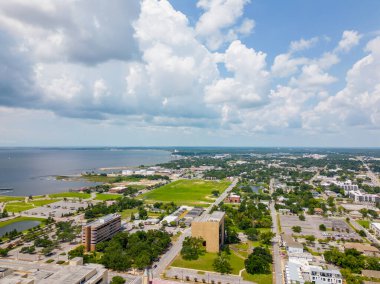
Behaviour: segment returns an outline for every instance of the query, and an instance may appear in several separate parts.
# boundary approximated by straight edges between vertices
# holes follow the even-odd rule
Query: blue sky
[[[149,146],[153,145],[218,146],[380,146],[380,1],[345,1],[204,0],[191,1],[175,0],[131,0],[91,1],[16,0],[0,2],[0,146]]]

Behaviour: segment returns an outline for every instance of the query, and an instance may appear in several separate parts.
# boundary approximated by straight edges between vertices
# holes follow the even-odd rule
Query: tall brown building
[[[195,221],[193,221],[191,226],[192,232],[192,237],[200,237],[204,239],[205,243],[206,251],[209,252],[219,252],[220,248],[224,243],[225,239],[225,230],[224,225],[225,213],[220,211],[215,211],[211,214],[207,214],[203,216],[199,219]]]
[[[94,251],[96,244],[102,241],[110,239],[115,234],[120,231],[121,227],[121,216],[117,214],[110,214],[105,216],[82,227],[82,243],[85,247],[86,251]]]

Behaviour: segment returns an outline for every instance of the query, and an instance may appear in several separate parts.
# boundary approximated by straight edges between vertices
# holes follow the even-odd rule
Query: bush
[[[119,276],[114,276],[111,281],[110,284],[124,284],[126,281],[123,277]]]

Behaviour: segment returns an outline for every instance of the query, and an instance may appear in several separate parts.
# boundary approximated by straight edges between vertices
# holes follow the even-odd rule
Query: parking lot
[[[62,200],[57,202],[46,205],[28,210],[23,212],[23,215],[39,217],[57,217],[59,218],[63,217],[68,214],[72,214],[76,212],[79,208],[87,208],[88,206],[88,202],[84,201],[80,202],[81,201],[68,201]]]
[[[312,235],[319,239],[325,239],[329,237],[337,239],[356,239],[360,240],[361,238],[344,220],[328,218],[326,218],[319,216],[312,216],[306,215],[306,221],[301,221],[297,215],[280,215],[281,225],[282,231],[286,234],[294,234],[292,227],[295,226],[300,226],[302,230],[300,233],[295,233],[298,235]],[[319,226],[322,224],[326,225],[327,231],[323,231],[319,230]]]

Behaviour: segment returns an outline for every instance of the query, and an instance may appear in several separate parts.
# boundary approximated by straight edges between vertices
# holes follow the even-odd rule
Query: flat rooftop
[[[92,226],[90,227],[95,227],[95,228],[102,225],[107,223],[117,218],[120,218],[120,215],[118,214],[110,214],[105,216],[104,216],[96,220],[85,225],[85,227]]]
[[[198,222],[219,222],[224,218],[225,214],[225,212],[219,211],[215,211],[211,214],[206,214],[199,219]]]

